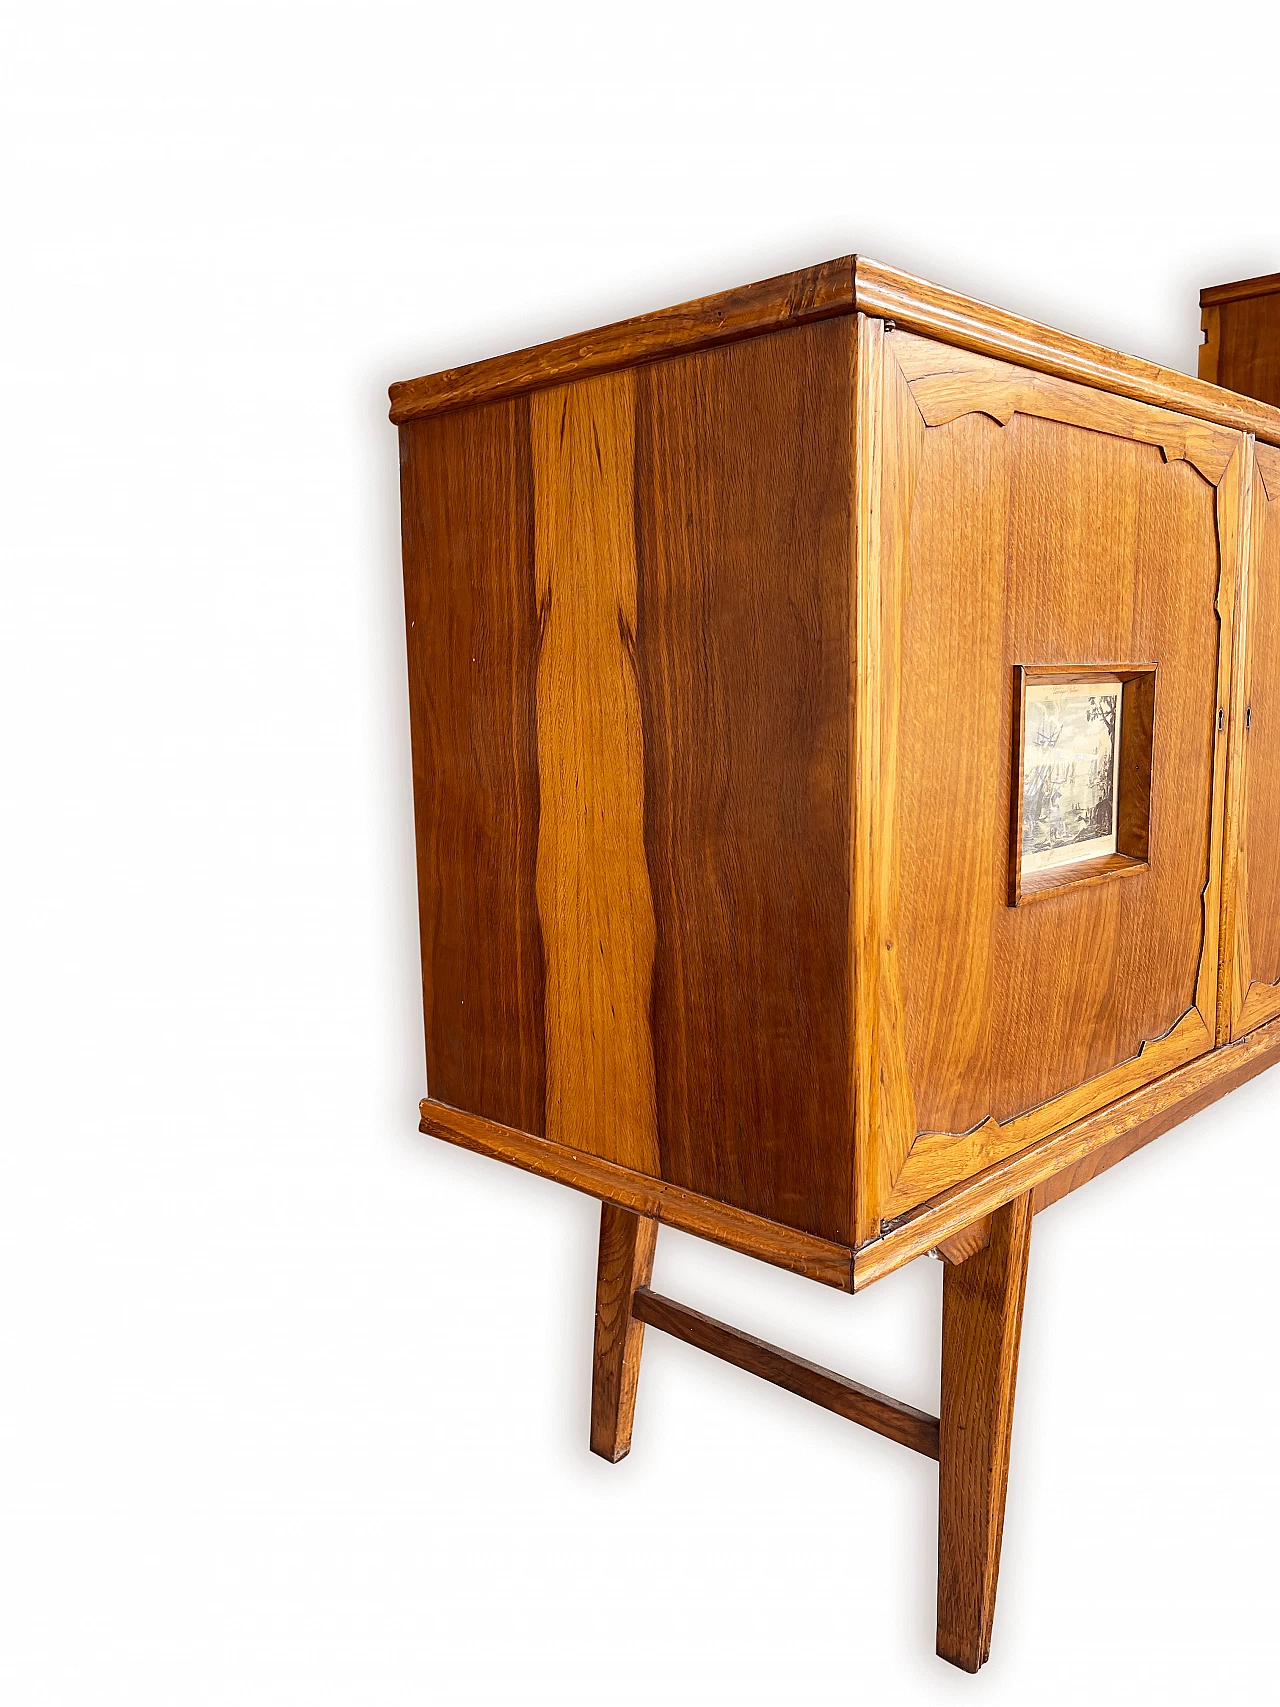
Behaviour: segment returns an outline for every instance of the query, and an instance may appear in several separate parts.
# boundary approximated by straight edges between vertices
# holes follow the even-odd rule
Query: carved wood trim
[[[894,352],[928,427],[941,426],[972,412],[986,413],[1005,426],[1016,412],[1159,446],[1167,461],[1187,460],[1215,488],[1223,477],[1239,438],[1235,433],[1124,397],[1102,394],[1067,382],[903,333],[893,338]]]
[[[1003,1157],[977,1175],[962,1180],[919,1206],[891,1231],[855,1253],[854,1288],[858,1292],[964,1230],[982,1216],[1024,1192],[1054,1178],[1148,1126],[1152,1138],[1280,1060],[1280,1018],[1253,1031],[1241,1041],[1199,1058],[1011,1156]]]
[[[1241,1037],[1280,1014],[1280,984],[1266,984],[1256,980],[1250,982],[1235,1023],[1235,1032]]]
[[[1273,501],[1271,487],[1280,495],[1280,454],[1249,439],[1243,472],[1240,504],[1243,563],[1235,629],[1235,677],[1231,701],[1230,740],[1222,910],[1222,942],[1224,947],[1219,983],[1218,1043],[1241,1037],[1280,1014],[1280,983],[1270,984],[1252,978],[1252,952],[1248,915],[1248,722],[1246,714],[1252,695],[1252,627],[1249,616],[1252,593],[1252,530],[1264,506]]]
[[[1095,395],[1115,395],[1212,422],[1231,430],[1252,432],[1265,442],[1280,443],[1280,413],[1275,408],[1146,361],[1119,353],[970,298],[863,257],[856,258],[854,280],[856,309],[894,322],[899,328],[943,344],[1081,385]]]
[[[992,1115],[965,1132],[914,1132],[905,1127],[913,1106],[895,961],[883,957],[874,1020],[880,1083],[904,1086],[893,1107],[876,1106],[880,1180],[869,1179],[856,1242],[875,1236],[874,1220],[887,1225],[973,1172],[990,1166],[1210,1051],[1217,1042],[1223,815],[1228,739],[1219,732],[1215,746],[1206,879],[1202,891],[1202,943],[1192,1004],[1164,1035],[1145,1040],[1135,1055],[1001,1124]],[[1245,442],[1240,435],[1176,416],[1152,406],[1087,390],[1066,380],[1022,372],[992,358],[933,344],[906,331],[889,334],[882,353],[885,451],[893,417],[922,421],[926,431],[974,412],[992,415],[1004,425],[1018,412],[1158,446],[1168,462],[1186,460],[1214,487],[1220,570],[1216,605],[1219,624],[1218,704],[1225,707],[1230,693],[1237,589],[1247,546]],[[918,443],[904,466],[895,472],[905,511],[864,545],[875,553],[881,576],[891,571],[906,599],[911,505],[919,463]],[[901,599],[895,627],[881,620],[878,676],[860,684],[870,716],[896,731],[900,721]],[[880,772],[880,835],[896,851],[896,775]],[[880,918],[881,938],[895,937],[896,909]],[[882,482],[888,484],[895,461],[892,453],[882,456]],[[889,402],[888,387],[903,386],[915,407],[898,394]]]
[[[922,1132],[917,1135],[885,1205],[883,1222],[891,1222],[948,1186],[1033,1143],[1209,1051],[1214,1047],[1214,1031],[1196,1008],[1190,1008],[1162,1038],[1145,1041],[1135,1055],[1115,1065],[1102,1074],[1002,1123],[991,1117],[966,1133]]]

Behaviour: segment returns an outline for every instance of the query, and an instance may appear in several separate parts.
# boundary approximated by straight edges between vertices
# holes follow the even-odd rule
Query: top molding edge
[[[572,379],[725,343],[854,311],[854,256],[845,257],[516,352],[390,386],[390,419],[395,423],[482,401],[490,401]]]
[[[1199,300],[1202,307],[1214,306],[1233,301],[1280,293],[1280,272],[1206,288],[1201,291]]]
[[[1280,410],[1203,381],[1071,336],[861,257],[846,257],[562,339],[390,386],[391,422],[398,424],[455,409],[514,396],[551,385],[857,311],[891,321],[901,328],[1001,360],[1194,417],[1280,445]]]

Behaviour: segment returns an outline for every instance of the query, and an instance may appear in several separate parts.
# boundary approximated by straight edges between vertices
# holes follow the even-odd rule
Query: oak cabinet
[[[610,1459],[628,1450],[644,1323],[663,1328],[940,1460],[939,1653],[974,1670],[989,1643],[1030,1215],[1277,1058],[1280,1020],[1280,409],[1086,344],[868,262],[848,258],[656,315],[391,388],[401,444],[404,557],[427,1063],[422,1130],[575,1186],[603,1200],[591,1446]],[[942,1415],[934,1419],[656,1295],[648,1285],[661,1221],[853,1292],[930,1250],[946,1260]]]

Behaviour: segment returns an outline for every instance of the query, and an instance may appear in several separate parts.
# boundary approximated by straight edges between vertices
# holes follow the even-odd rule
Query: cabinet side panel
[[[432,1098],[538,1136],[545,1130],[544,969],[536,896],[539,808],[536,708],[537,637],[528,402],[516,400],[406,424],[400,429],[404,562],[428,1088]]]
[[[851,1236],[852,1121],[849,1061],[849,678],[851,321],[835,320],[644,368],[637,373],[636,477],[639,607],[637,662],[645,741],[645,840],[657,922],[652,1011],[660,1147],[665,1179],[832,1240]]]
[[[1260,446],[1254,495],[1249,607],[1248,730],[1244,739],[1247,757],[1245,843],[1250,980],[1265,986],[1280,985],[1280,456]]]
[[[1225,302],[1218,306],[1216,384],[1274,405],[1280,405],[1280,292],[1257,297]]]

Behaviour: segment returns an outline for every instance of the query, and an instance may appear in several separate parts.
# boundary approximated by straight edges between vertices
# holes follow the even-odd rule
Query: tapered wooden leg
[[[1009,1451],[1032,1210],[1029,1193],[992,1214],[989,1245],[959,1264],[944,1269],[940,1448],[937,1654],[966,1671],[976,1672],[989,1655],[1007,1487]]]
[[[631,1314],[632,1297],[638,1287],[647,1286],[651,1278],[658,1222],[606,1203],[602,1204],[596,1303],[590,1450],[613,1463],[627,1456],[630,1446],[644,1328]]]

